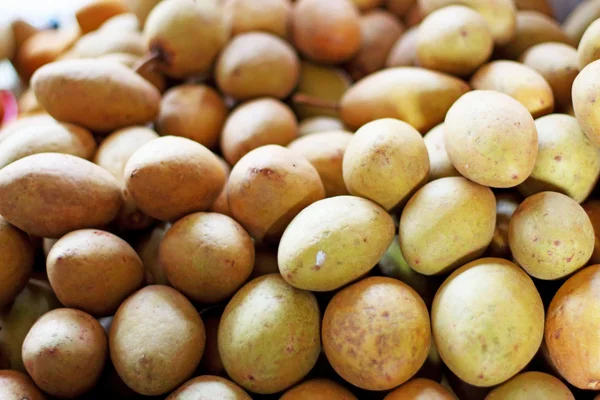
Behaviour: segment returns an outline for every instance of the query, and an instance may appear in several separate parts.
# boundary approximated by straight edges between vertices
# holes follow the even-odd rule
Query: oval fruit
[[[39,389],[38,389],[29,376],[21,372],[9,370],[0,370],[0,398],[8,400],[26,399],[29,400],[45,400],[45,397]]]
[[[353,395],[350,391],[338,383],[325,378],[314,378],[306,381],[285,392],[280,398],[280,400],[303,400],[307,399],[316,400],[357,400],[357,397]]]
[[[425,134],[423,137],[428,153],[430,166],[429,173],[429,181],[431,181],[445,177],[460,176],[460,174],[453,165],[446,150],[444,135],[445,137],[444,127],[444,123],[438,125]]]
[[[600,73],[600,59],[589,64],[578,74],[573,83],[572,89],[573,105],[574,112],[581,128],[588,138],[596,147],[600,147],[600,112],[595,104],[598,97],[600,97],[600,84],[596,79]]]
[[[190,380],[183,385],[169,396],[166,400],[207,399],[240,400],[251,400],[251,397],[240,387],[234,383],[226,379],[217,376],[203,375]]]
[[[385,400],[424,399],[431,400],[455,400],[456,397],[440,384],[438,382],[428,379],[420,378],[416,378],[404,384],[387,395],[384,399]]]
[[[226,0],[222,2],[225,16],[231,26],[231,32],[233,36],[252,31],[259,31],[268,32],[283,38],[287,38],[291,27],[291,16],[293,3],[289,0]]]
[[[528,400],[532,398],[537,398],[549,400],[575,400],[575,398],[567,386],[559,379],[551,375],[541,372],[532,371],[519,374],[510,380],[491,391],[484,400],[502,400],[506,399],[517,400]]]
[[[600,201],[595,199],[591,199],[582,204],[583,209],[584,209],[590,220],[594,229],[595,235],[595,240],[594,251],[589,261],[590,264],[600,264]]]
[[[10,224],[0,215],[0,308],[12,302],[21,291],[26,286],[33,269],[34,259],[35,253],[33,245],[28,235]]]

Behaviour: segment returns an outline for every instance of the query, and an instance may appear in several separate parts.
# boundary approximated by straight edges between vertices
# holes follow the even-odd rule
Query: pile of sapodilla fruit
[[[600,0],[585,0],[561,26],[545,0],[162,0],[102,0],[74,11],[78,24],[42,31],[20,20],[0,29],[0,57],[10,59],[27,88],[19,99],[19,116],[0,129],[0,396],[1,400],[58,398],[113,399],[155,398],[232,400],[274,398],[285,400],[414,399],[593,399],[600,387],[600,264],[600,200],[593,199],[600,168],[600,45]]]

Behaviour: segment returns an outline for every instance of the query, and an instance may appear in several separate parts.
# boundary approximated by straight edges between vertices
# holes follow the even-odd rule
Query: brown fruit
[[[233,382],[217,376],[203,375],[190,380],[183,385],[169,396],[166,400],[212,399],[233,400],[252,400],[252,398],[240,387]]]
[[[191,303],[178,291],[167,286],[153,285],[139,290],[122,303],[114,317],[109,336],[110,357],[119,375],[128,386],[140,394],[148,396],[161,395],[173,390],[190,378],[200,362],[204,349],[206,336],[203,323],[198,313]]]
[[[33,270],[34,256],[34,248],[28,235],[8,223],[5,219],[0,216],[0,308],[12,302],[26,285]]]
[[[429,400],[455,400],[455,396],[453,395],[439,383],[429,379],[417,378],[404,384],[387,395],[383,400],[416,400],[420,399]]]
[[[257,241],[277,239],[282,235],[289,222],[304,208],[312,203],[325,197],[325,193],[323,185],[317,171],[305,158],[283,147],[274,145],[268,145],[253,150],[247,154],[234,166],[227,185],[229,206],[233,216]]]
[[[574,113],[581,128],[588,138],[596,147],[600,147],[600,126],[597,121],[600,121],[600,114],[595,103],[597,99],[600,87],[596,78],[600,72],[600,59],[586,66],[577,76],[573,83],[572,89],[573,105]]]
[[[147,285],[170,285],[165,275],[164,270],[158,259],[158,255],[160,243],[171,225],[170,223],[160,223],[140,238],[134,246],[142,261],[145,268],[146,282]]]
[[[261,31],[271,33],[285,39],[288,37],[291,25],[292,2],[288,0],[222,0],[225,17],[231,26],[231,32],[233,36],[252,31]]]
[[[312,61],[328,64],[337,64],[351,59],[360,49],[361,43],[360,18],[357,7],[349,0],[331,0],[327,1],[315,0],[298,0],[295,5],[292,19],[294,44],[301,53]]]
[[[78,9],[75,13],[75,17],[83,34],[97,30],[104,22],[117,15],[125,13],[128,11],[124,3],[120,0],[95,0]]]
[[[140,57],[147,53],[148,49],[143,37],[141,33],[137,32],[125,31],[99,30],[87,34],[78,39],[65,57],[72,58],[96,58],[111,54],[118,53],[130,54]]]
[[[221,150],[224,157],[230,165],[234,165],[245,155],[252,150],[265,145],[278,145],[285,146],[298,137],[298,125],[295,115],[287,105],[278,100],[270,98],[262,98],[243,103],[233,111],[227,119],[221,135]]]
[[[221,192],[217,198],[213,203],[209,209],[209,211],[222,214],[224,215],[231,216],[231,213],[229,208],[227,192],[227,184],[226,182]],[[226,176],[226,180],[228,180],[231,171],[231,167],[229,165],[225,160],[220,157],[218,157],[221,164],[225,172]]]
[[[288,96],[297,84],[300,70],[298,57],[292,46],[275,35],[263,32],[249,32],[237,36],[230,41],[220,54],[215,68],[215,78],[220,90],[225,94],[237,100],[245,100],[258,97],[269,96],[282,99]]]
[[[7,400],[45,400],[43,393],[37,388],[29,376],[21,372],[9,370],[0,370],[0,398]]]
[[[518,10],[528,10],[537,11],[553,18],[554,14],[553,9],[550,0],[515,0],[515,4]]]
[[[285,392],[280,398],[280,400],[303,400],[307,399],[316,400],[357,400],[357,397],[353,395],[350,391],[338,383],[325,378],[315,378],[306,381]]]
[[[549,400],[575,400],[575,398],[567,386],[558,378],[548,374],[540,372],[531,371],[522,373],[509,380],[493,390],[486,396],[485,400],[502,400],[506,399],[517,400],[528,400],[533,398],[537,398]]]
[[[379,277],[370,277],[362,280],[338,292],[329,303],[323,318],[322,334],[323,346],[327,358],[335,370],[347,381],[358,387],[369,390],[385,390],[393,388],[405,382],[417,372],[427,357],[431,341],[431,335],[429,315],[424,302],[412,288],[402,282],[391,278]]]
[[[37,385],[45,392],[53,396],[65,398],[75,398],[88,392],[94,387],[101,375],[107,356],[107,340],[105,332],[99,322],[87,313],[78,310],[66,308],[60,308],[47,313],[38,319],[29,332],[23,343],[23,360],[27,371]]]
[[[384,0],[384,4],[387,9],[398,17],[402,18],[406,15],[410,8],[416,4],[418,0]]]

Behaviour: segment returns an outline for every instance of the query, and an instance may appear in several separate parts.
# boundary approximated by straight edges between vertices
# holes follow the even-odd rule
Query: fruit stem
[[[139,61],[137,61],[133,68],[135,72],[140,73],[150,68],[154,67],[160,59],[160,54],[157,52],[149,52],[146,56],[142,57]]]
[[[298,94],[293,95],[292,99],[293,103],[301,105],[307,105],[317,107],[330,109],[336,111],[340,109],[339,103],[332,101],[324,100],[313,97],[312,96],[300,93],[296,93]]]

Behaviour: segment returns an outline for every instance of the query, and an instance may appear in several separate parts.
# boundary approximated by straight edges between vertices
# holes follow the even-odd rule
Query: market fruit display
[[[0,23],[0,60],[14,78],[0,97],[0,400],[118,399],[146,400],[600,400],[600,186],[600,0],[583,0],[565,20],[566,0],[86,0],[71,6],[69,17],[44,25],[28,14]]]

